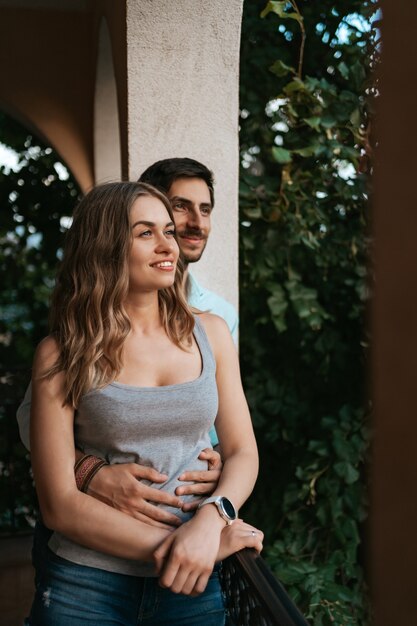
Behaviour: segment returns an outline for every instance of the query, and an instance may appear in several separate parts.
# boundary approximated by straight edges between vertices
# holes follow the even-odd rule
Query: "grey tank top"
[[[104,459],[111,464],[136,462],[151,467],[170,476],[165,484],[145,483],[173,494],[179,484],[178,476],[185,470],[207,470],[207,462],[198,459],[201,449],[211,447],[209,433],[217,414],[218,396],[215,376],[216,363],[204,329],[199,319],[195,317],[194,337],[201,353],[202,369],[199,377],[189,382],[159,387],[137,387],[114,382],[101,389],[91,391],[83,396],[75,416],[75,442],[77,447],[87,454],[92,454]],[[115,557],[86,548],[68,539],[59,533],[54,532],[48,546],[58,555],[73,562],[109,571],[138,576],[156,576],[153,564]],[[170,507],[165,507],[185,521],[192,515]],[[194,496],[183,496],[182,500],[190,500]]]

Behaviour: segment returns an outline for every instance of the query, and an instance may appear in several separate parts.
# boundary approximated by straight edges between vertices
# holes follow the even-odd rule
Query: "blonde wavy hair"
[[[82,199],[74,212],[72,225],[66,235],[63,256],[52,297],[50,317],[50,330],[58,344],[59,356],[55,364],[44,373],[43,377],[50,378],[62,370],[65,374],[64,383],[65,403],[76,408],[82,395],[93,389],[100,388],[112,382],[121,371],[124,342],[132,327],[124,306],[128,292],[129,283],[128,260],[133,240],[129,217],[133,203],[142,196],[153,196],[163,203],[170,217],[174,221],[169,200],[155,188],[145,183],[122,182],[101,185],[94,188]],[[179,258],[173,286],[158,291],[160,318],[169,338],[182,349],[187,349],[191,342],[191,337],[194,326],[194,318],[187,304],[183,290],[184,264]]]

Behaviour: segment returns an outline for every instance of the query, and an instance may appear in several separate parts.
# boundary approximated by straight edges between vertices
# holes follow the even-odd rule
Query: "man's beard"
[[[186,229],[180,232],[177,232],[177,236],[181,242],[181,237],[197,237],[204,242],[203,248],[191,255],[189,254],[181,248],[182,256],[183,260],[186,265],[197,262],[199,261],[205,249],[207,242],[208,237],[199,229]]]
[[[182,254],[183,260],[186,265],[197,262],[200,260],[204,251],[205,247],[204,247],[197,256],[190,257],[190,256],[183,254],[185,253]]]

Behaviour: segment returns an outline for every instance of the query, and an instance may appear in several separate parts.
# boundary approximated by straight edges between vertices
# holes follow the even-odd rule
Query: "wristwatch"
[[[227,525],[232,524],[237,518],[237,512],[233,504],[227,497],[221,496],[214,496],[208,498],[204,500],[199,504],[198,509],[207,504],[215,504],[221,517],[225,520]]]

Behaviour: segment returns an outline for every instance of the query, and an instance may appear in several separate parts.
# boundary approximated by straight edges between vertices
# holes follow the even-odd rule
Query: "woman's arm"
[[[216,316],[204,314],[199,318],[203,321],[216,361],[216,376],[219,398],[219,408],[216,423],[224,464],[218,485],[212,494],[228,497],[238,509],[249,496],[255,483],[258,469],[258,455],[249,412],[241,382],[237,353],[228,329],[224,321]],[[161,584],[177,592],[196,594],[204,590],[219,551],[221,533],[225,526],[225,521],[220,517],[215,505],[208,504],[197,511],[193,519],[185,524],[163,542],[155,552],[155,560],[159,572]],[[249,533],[248,540],[252,539]]]
[[[154,527],[134,519],[79,491],[76,486],[74,474],[75,451],[73,430],[74,410],[67,405],[63,406],[63,374],[59,373],[51,379],[39,379],[43,372],[55,362],[58,354],[55,340],[49,336],[39,346],[35,355],[33,371],[33,388],[30,437],[32,464],[40,507],[45,524],[50,528],[60,532],[77,543],[99,551],[124,558],[151,561],[153,553],[160,543],[169,535],[170,531]]]
[[[216,379],[219,397],[219,406],[216,421],[216,429],[219,439],[222,457],[224,464],[221,476],[218,484],[212,495],[220,495],[228,497],[238,510],[253,491],[258,471],[258,458],[257,447],[249,411],[242,385],[238,355],[228,328],[222,318],[209,314],[201,315],[216,361]],[[206,505],[214,509],[215,505]]]

